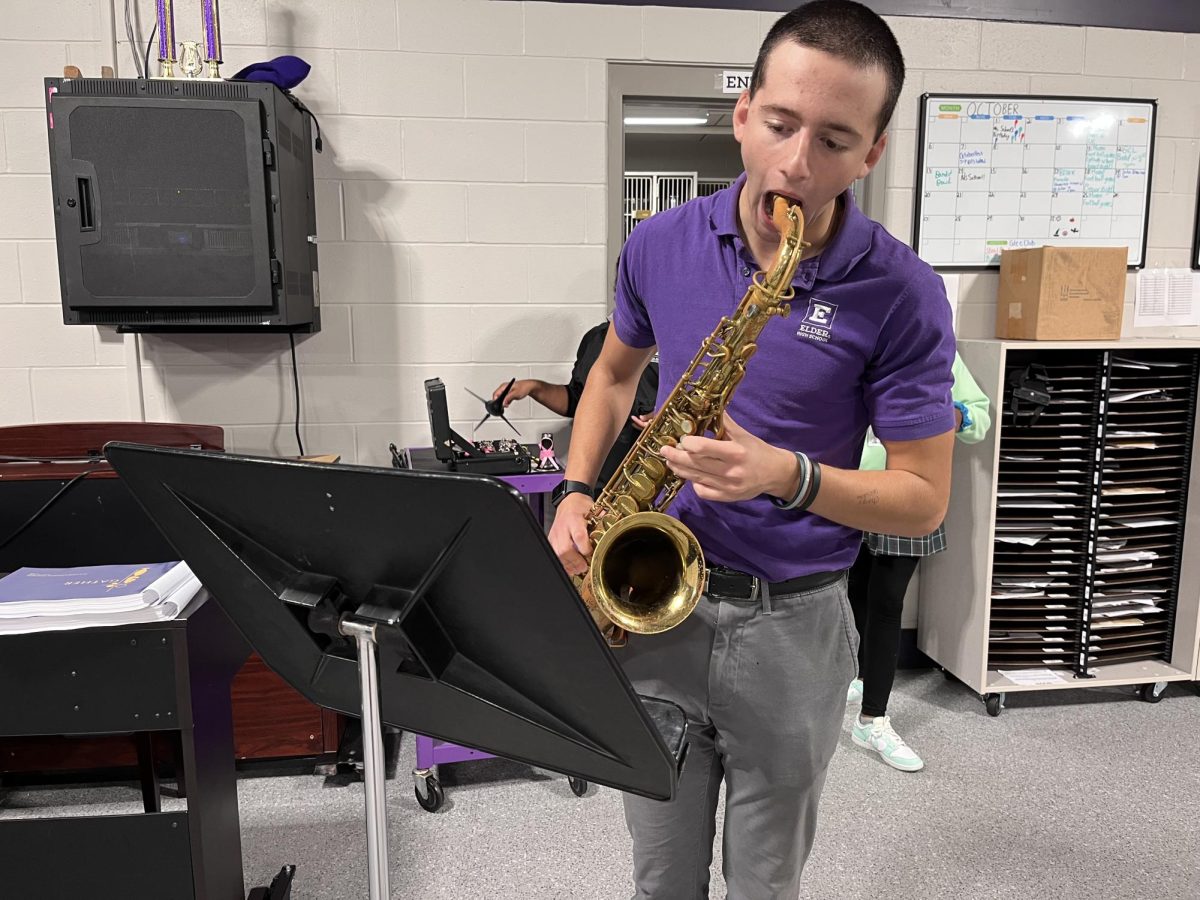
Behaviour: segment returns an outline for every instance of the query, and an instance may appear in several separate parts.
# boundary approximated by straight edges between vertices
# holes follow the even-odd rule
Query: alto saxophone
[[[723,414],[757,347],[757,337],[772,316],[787,317],[794,292],[791,282],[804,247],[802,210],[776,197],[772,216],[783,238],[769,269],[755,273],[752,284],[731,316],[723,317],[586,515],[593,551],[588,571],[575,582],[594,620],[612,646],[623,646],[627,632],[652,635],[675,627],[693,611],[706,585],[703,551],[691,530],[664,512],[680,489],[684,480],[672,472],[661,456],[661,448],[674,445],[685,436],[713,432],[720,440],[724,435]]]

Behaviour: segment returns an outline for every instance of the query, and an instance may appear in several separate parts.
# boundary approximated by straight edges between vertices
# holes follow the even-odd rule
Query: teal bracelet
[[[961,423],[955,433],[960,433],[973,425],[974,423],[966,404],[959,401],[953,401],[953,406],[961,413],[962,419]]]

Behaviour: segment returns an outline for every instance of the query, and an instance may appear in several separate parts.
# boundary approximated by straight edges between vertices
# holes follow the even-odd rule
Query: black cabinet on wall
[[[1192,450],[1200,359],[1200,342],[1170,341],[1069,342],[960,341],[960,354],[993,403],[993,431],[979,445],[955,447],[953,488],[947,520],[950,548],[922,563],[918,647],[971,688],[996,700],[1011,691],[1122,684],[1152,685],[1195,677],[1200,603],[1199,523],[1200,491],[1189,491],[1197,466]],[[1041,680],[1005,675],[1049,668]]]

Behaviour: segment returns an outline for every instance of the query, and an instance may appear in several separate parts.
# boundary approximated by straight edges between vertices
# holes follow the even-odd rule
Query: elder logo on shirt
[[[798,336],[821,342],[828,342],[832,325],[838,308],[835,304],[814,297],[809,299],[807,310],[796,333]]]

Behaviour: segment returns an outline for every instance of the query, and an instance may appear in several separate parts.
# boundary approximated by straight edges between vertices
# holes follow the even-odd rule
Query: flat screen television
[[[47,123],[63,316],[65,324],[111,325],[125,331],[266,331],[315,332],[320,330],[311,115],[294,97],[267,83],[170,79],[45,79]]]

